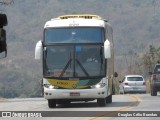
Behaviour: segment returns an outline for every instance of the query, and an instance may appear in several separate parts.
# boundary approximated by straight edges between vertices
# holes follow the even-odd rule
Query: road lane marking
[[[135,95],[130,95],[134,100],[135,98],[137,102],[142,102],[143,100],[139,97]]]
[[[107,114],[100,115],[97,117],[93,117],[86,120],[101,120],[106,116],[112,116],[116,113],[114,112],[118,113],[116,112],[121,111],[132,109],[136,106],[141,102],[143,101],[141,98],[135,95],[127,95],[130,96],[133,102],[126,106],[118,108],[118,109],[105,113]]]

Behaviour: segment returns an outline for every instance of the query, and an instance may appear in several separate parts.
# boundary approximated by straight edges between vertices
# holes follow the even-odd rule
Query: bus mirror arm
[[[111,58],[111,48],[109,40],[106,40],[104,43],[104,53],[105,59]]]

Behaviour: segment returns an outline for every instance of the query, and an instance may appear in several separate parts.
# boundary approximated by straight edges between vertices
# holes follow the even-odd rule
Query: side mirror
[[[42,42],[40,41],[38,41],[35,48],[35,58],[36,60],[40,60],[42,57]]]
[[[104,43],[104,53],[105,59],[111,58],[111,48],[110,43],[107,39]]]
[[[0,28],[0,58],[5,58],[7,55],[7,49],[6,36],[6,31],[2,28]]]

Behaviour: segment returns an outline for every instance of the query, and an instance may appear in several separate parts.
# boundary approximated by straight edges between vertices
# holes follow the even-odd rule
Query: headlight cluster
[[[44,87],[51,89],[58,89],[58,86],[54,86],[50,84],[44,84]]]
[[[107,84],[105,83],[99,83],[97,84],[90,87],[92,88],[102,88]]]

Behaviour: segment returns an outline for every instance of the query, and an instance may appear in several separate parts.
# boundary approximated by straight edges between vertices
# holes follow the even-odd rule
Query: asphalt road
[[[141,117],[147,112],[143,113],[143,111],[148,111],[150,112],[146,114],[151,114],[153,110],[154,111],[159,111],[160,114],[160,94],[158,94],[158,96],[151,97],[150,94],[128,94],[126,95],[114,95],[113,98],[113,102],[110,104],[108,104],[104,107],[99,107],[96,102],[97,101],[89,102],[76,102],[66,106],[67,105],[60,105],[55,108],[48,108],[47,102],[48,101],[43,98],[22,98],[8,99],[0,100],[0,111],[4,112],[5,111],[12,111],[12,113],[16,111],[21,112],[30,111],[31,113],[34,112],[42,111],[45,113],[44,111],[50,112],[47,114],[49,114],[57,117],[54,117],[54,120],[62,120],[67,119],[72,120],[70,119],[79,120],[107,120],[119,120],[124,119],[122,120],[129,119],[152,120],[152,119],[156,120],[160,120],[160,116],[159,118],[155,117]],[[49,117],[44,117],[46,118],[41,118],[47,120],[51,118]],[[8,118],[4,118],[3,116],[3,119],[10,119]],[[131,115],[135,117],[130,117]],[[118,117],[113,117],[115,116],[120,116]],[[40,120],[40,118],[36,118],[39,120]],[[157,114],[153,114],[151,115],[155,115]],[[125,111],[124,113],[122,112]],[[129,112],[132,111],[131,113]]]

